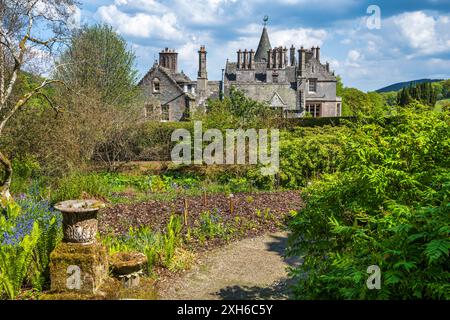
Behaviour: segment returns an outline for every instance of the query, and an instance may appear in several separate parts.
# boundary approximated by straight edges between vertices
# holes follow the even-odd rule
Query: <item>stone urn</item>
[[[87,244],[91,244],[95,242],[98,229],[98,211],[106,206],[103,202],[95,200],[70,200],[56,204],[55,208],[61,212],[63,217],[63,224],[64,242],[70,243]]]
[[[132,252],[128,253],[120,252],[122,253],[117,253],[111,256],[110,263],[111,271],[114,276],[122,281],[124,287],[129,288],[137,287],[140,281],[140,277],[143,273],[143,269],[147,262],[147,258],[144,254],[137,252]]]
[[[75,292],[78,294],[96,294],[104,281],[108,275],[108,258],[107,251],[104,245],[96,241],[96,237],[98,229],[98,222],[97,215],[99,210],[105,207],[104,203],[94,200],[71,200],[56,204],[54,208],[62,213],[63,219],[63,225],[64,241],[57,246],[50,256],[50,269],[51,291],[56,293]]]

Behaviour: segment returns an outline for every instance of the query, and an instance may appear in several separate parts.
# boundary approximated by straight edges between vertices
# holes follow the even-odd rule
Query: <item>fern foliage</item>
[[[326,174],[303,191],[307,206],[296,214],[291,224],[290,254],[304,256],[304,264],[291,270],[291,275],[297,279],[295,290],[297,298],[310,299],[450,299],[450,261],[449,257],[450,241],[450,206],[448,196],[450,192],[450,118],[448,113],[434,113],[419,104],[399,109],[396,119],[387,123],[380,121],[363,121],[351,126],[351,132],[342,132],[343,157],[336,173]],[[366,284],[368,278],[367,267],[377,265],[381,270],[381,290],[370,290]]]

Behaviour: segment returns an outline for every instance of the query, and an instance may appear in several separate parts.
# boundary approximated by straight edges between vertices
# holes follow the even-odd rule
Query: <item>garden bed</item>
[[[220,219],[220,223],[229,228],[227,238],[217,237],[199,243],[194,236],[189,243],[198,250],[206,250],[232,240],[248,237],[256,236],[263,233],[279,230],[289,212],[299,210],[303,204],[299,191],[281,191],[277,192],[243,193],[235,194],[233,198],[233,213],[230,209],[230,198],[225,194],[207,194],[205,205],[203,196],[181,197],[172,201],[158,201],[154,200],[136,204],[120,204],[104,209],[100,216],[100,232],[104,235],[125,235],[131,228],[140,228],[146,226],[155,231],[163,231],[172,214],[184,215],[185,198],[188,204],[188,226],[182,229],[185,234],[200,227],[202,216],[206,211],[215,219]]]

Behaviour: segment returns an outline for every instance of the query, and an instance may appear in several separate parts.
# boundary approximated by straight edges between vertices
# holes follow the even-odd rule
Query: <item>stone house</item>
[[[270,42],[267,28],[264,26],[257,50],[237,50],[237,62],[226,62],[224,85],[225,94],[229,93],[229,89],[233,86],[246,92],[247,96],[255,100],[268,103],[272,107],[280,109],[286,118],[303,117],[308,113],[313,117],[334,117],[341,116],[341,98],[336,96],[336,90],[337,80],[333,72],[331,72],[329,63],[323,64],[320,59],[320,47],[314,47],[309,50],[302,48],[298,50],[292,45],[289,49],[281,47],[272,48]]]
[[[204,107],[208,98],[219,98],[221,83],[220,81],[208,81],[206,66],[206,50],[203,45],[199,51],[199,69],[197,81],[193,81],[182,71],[178,72],[178,53],[173,50],[166,48],[159,55],[159,62],[155,62],[153,66],[138,84],[144,88],[144,93],[147,99],[146,113],[153,112],[160,115],[161,121],[181,121],[186,120],[190,112],[199,107]]]
[[[320,57],[320,47],[314,47],[310,49],[301,48],[297,50],[293,45],[289,48],[278,47],[272,48],[266,26],[264,26],[257,50],[237,50],[237,62],[226,61],[224,76],[222,81],[209,81],[207,74],[207,52],[204,46],[200,47],[198,59],[199,66],[197,80],[193,81],[182,72],[178,72],[178,53],[167,48],[159,54],[159,62],[155,64],[140,82],[149,100],[158,102],[151,104],[150,108],[159,112],[162,121],[181,121],[186,119],[189,113],[197,108],[204,108],[208,99],[219,98],[222,91],[224,95],[229,94],[231,87],[235,87],[245,92],[247,96],[258,101],[266,103],[279,110],[285,117],[292,118],[303,117],[308,114],[313,117],[336,117],[341,116],[342,107],[341,98],[336,96],[337,80],[328,63],[322,64]]]

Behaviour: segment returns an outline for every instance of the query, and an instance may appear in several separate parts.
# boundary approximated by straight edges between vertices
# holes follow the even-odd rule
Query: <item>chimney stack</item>
[[[287,51],[288,53],[288,49],[285,47],[284,46],[283,53],[283,68],[285,68],[289,65]]]
[[[240,48],[237,52],[237,69],[241,69],[242,65],[242,52]]]
[[[197,83],[197,89],[199,93],[201,95],[207,92],[208,82],[206,61],[207,53],[205,46],[201,46],[199,52],[198,50],[199,56],[199,69]],[[195,94],[195,91],[193,91],[192,94]],[[194,89],[194,87],[191,88]]]
[[[201,46],[199,52],[198,50],[199,58],[199,65],[198,78],[207,79],[207,52],[205,46]]]
[[[316,58],[320,63],[320,48],[321,47],[317,46],[316,51]]]
[[[165,48],[164,50],[159,53],[159,65],[164,68],[169,69],[175,72],[177,72],[177,66],[178,53],[174,50],[170,50],[169,48]]]
[[[250,69],[253,70],[255,69],[255,52],[252,48],[250,51]]]
[[[267,58],[268,63],[268,67],[270,70],[273,66],[273,53],[272,49],[269,49],[268,52],[268,60]]]
[[[249,64],[249,60],[248,58],[249,54],[247,53],[249,53],[247,49],[245,49],[243,55],[244,55],[243,62],[243,69],[248,69]]]
[[[278,69],[279,59],[278,52],[278,48],[274,48],[273,51],[273,67],[274,69]]]
[[[296,51],[294,45],[292,45],[290,49],[290,64],[291,66],[295,66],[296,62]]]
[[[299,54],[299,64],[300,76],[302,76],[304,72],[306,65],[306,51],[302,46],[300,50],[298,50]]]

